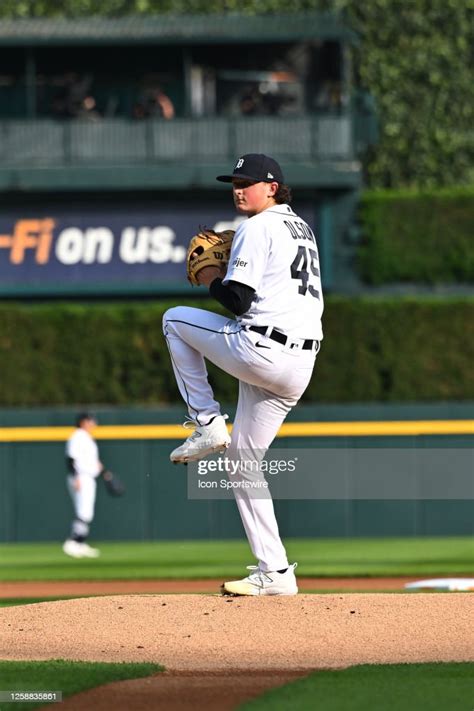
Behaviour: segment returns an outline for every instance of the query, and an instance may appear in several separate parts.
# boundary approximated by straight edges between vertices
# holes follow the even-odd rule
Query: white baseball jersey
[[[236,231],[233,241],[229,264],[224,283],[233,280],[247,285],[255,290],[256,294],[248,312],[237,319],[244,325],[271,326],[290,337],[321,340],[323,336],[321,320],[323,309],[323,299],[320,276],[318,251],[315,237],[311,229],[304,220],[294,213],[288,204],[273,206],[241,223]]]
[[[74,468],[78,475],[82,476],[97,477],[101,470],[98,447],[96,443],[90,434],[82,428],[77,428],[66,443],[66,456],[74,459]]]

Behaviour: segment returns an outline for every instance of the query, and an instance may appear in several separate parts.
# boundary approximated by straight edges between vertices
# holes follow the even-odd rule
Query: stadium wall
[[[101,424],[96,433],[102,460],[124,480],[128,490],[122,499],[109,499],[99,481],[96,516],[91,533],[93,540],[239,539],[244,535],[234,502],[214,500],[188,500],[186,468],[171,465],[168,456],[181,434],[182,408],[158,409],[97,409],[96,413]],[[64,442],[71,429],[74,413],[72,409],[0,410],[0,541],[60,541],[67,536],[72,512],[65,484]],[[316,463],[318,448],[398,447],[443,448],[473,447],[474,423],[472,419],[472,403],[452,404],[406,405],[299,406],[288,420],[286,434],[275,441],[274,447],[281,449],[314,449]],[[279,500],[275,502],[283,537],[344,537],[367,536],[466,535],[474,533],[474,499],[463,500]]]

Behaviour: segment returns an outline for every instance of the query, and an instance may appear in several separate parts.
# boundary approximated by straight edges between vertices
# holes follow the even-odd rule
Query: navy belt
[[[268,329],[267,327],[259,326],[250,326],[249,330],[256,332],[262,335],[267,335],[267,337],[285,346],[290,339],[286,336],[280,332],[274,329],[267,333]],[[302,348],[304,350],[311,350],[315,346],[317,347],[319,344],[317,340],[305,339]]]

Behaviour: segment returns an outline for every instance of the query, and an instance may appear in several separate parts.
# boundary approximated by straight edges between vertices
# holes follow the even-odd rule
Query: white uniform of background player
[[[72,523],[70,538],[66,540],[63,546],[63,550],[66,554],[76,558],[85,557],[96,557],[100,554],[98,550],[88,545],[87,541],[90,525],[94,517],[94,512],[96,496],[96,480],[103,468],[99,458],[98,447],[91,433],[97,424],[95,418],[88,413],[80,413],[76,419],[77,427],[66,443],[66,456],[69,472],[67,479],[67,485],[73,504],[75,516]]]
[[[193,461],[228,446],[228,457],[232,460],[261,460],[291,408],[295,406],[309,383],[322,336],[321,320],[323,304],[316,240],[310,228],[289,206],[290,190],[285,186],[280,166],[274,160],[261,154],[247,154],[238,159],[232,175],[216,178],[233,184],[234,202],[238,211],[249,217],[237,228],[226,274],[221,281],[217,267],[208,267],[197,274],[200,283],[210,287],[210,294],[238,315],[233,319],[198,309],[183,307],[170,308],[164,315],[164,329],[178,386],[196,428],[194,434],[171,453],[171,461]],[[242,489],[235,489],[236,500],[249,543],[258,564],[246,579],[224,583],[223,592],[249,595],[297,593],[294,565],[289,565],[285,549],[280,538],[271,497],[256,496]],[[230,445],[225,422],[207,379],[205,357],[239,380],[239,396]]]

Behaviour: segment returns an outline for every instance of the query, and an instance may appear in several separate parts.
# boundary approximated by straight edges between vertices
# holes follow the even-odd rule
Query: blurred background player
[[[67,485],[73,503],[74,511],[70,537],[63,543],[63,552],[74,558],[89,557],[98,557],[100,553],[99,549],[92,548],[87,542],[91,522],[93,521],[96,496],[96,480],[104,468],[99,458],[98,446],[92,436],[92,432],[97,425],[97,420],[90,412],[79,413],[76,419],[76,429],[66,443],[66,458],[68,469]]]

